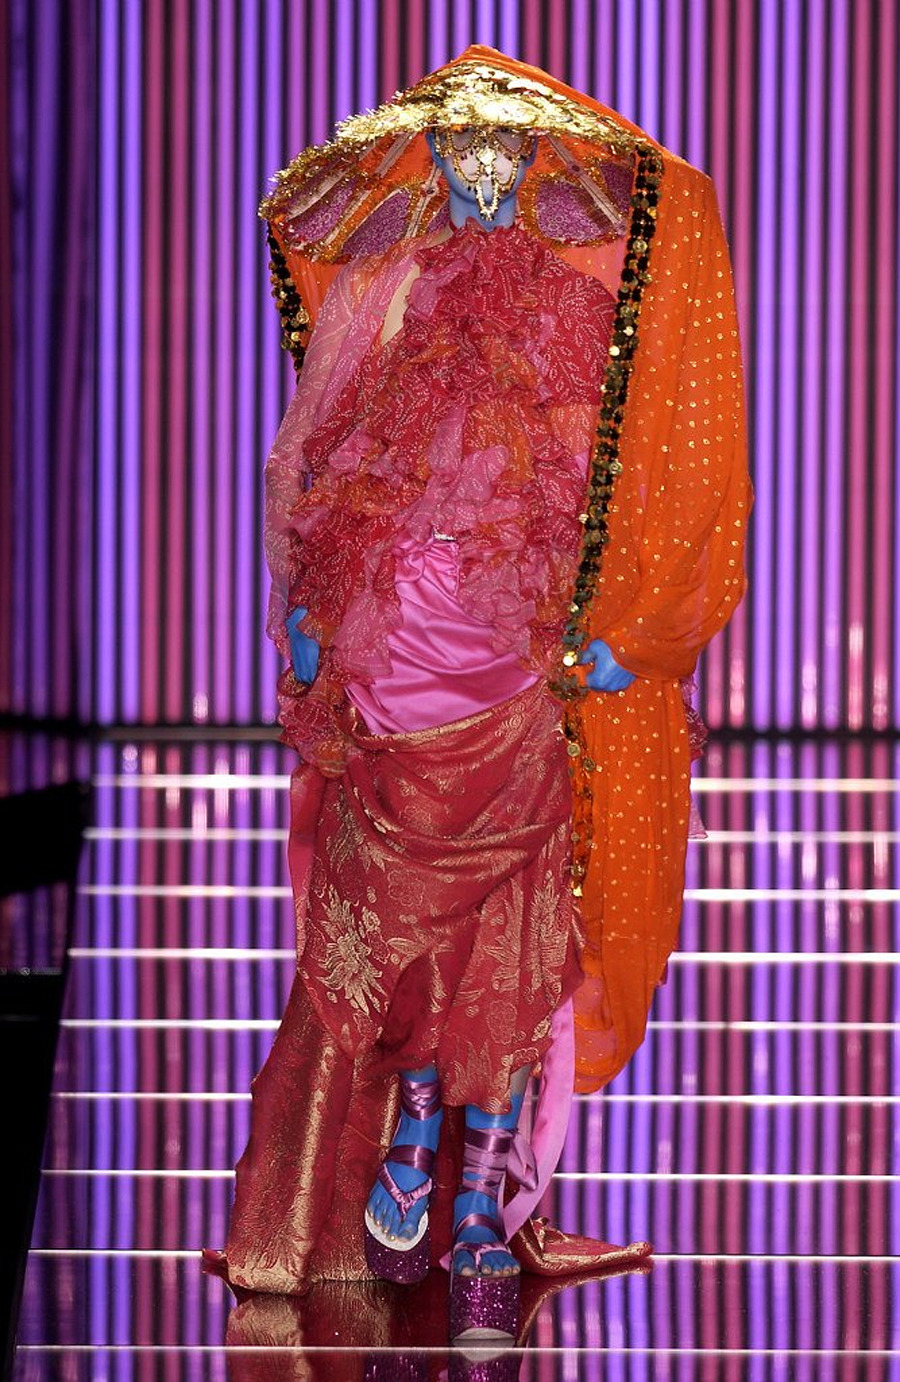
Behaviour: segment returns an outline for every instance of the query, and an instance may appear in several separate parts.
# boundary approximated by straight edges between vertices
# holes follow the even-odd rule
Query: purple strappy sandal
[[[423,1213],[415,1235],[407,1240],[389,1238],[373,1219],[367,1205],[364,1217],[365,1253],[369,1269],[379,1278],[401,1284],[412,1284],[424,1280],[430,1267],[430,1239],[427,1208]],[[430,1195],[433,1185],[431,1175],[435,1154],[427,1147],[415,1144],[393,1144],[378,1172],[377,1178],[397,1205],[403,1218],[418,1201]],[[426,1120],[441,1109],[440,1086],[438,1080],[413,1080],[401,1077],[401,1103],[403,1111],[413,1120]],[[400,1190],[386,1165],[387,1160],[423,1171],[427,1178],[422,1184],[407,1192]]]
[[[519,1273],[493,1276],[480,1275],[481,1260],[484,1256],[505,1246],[499,1212],[493,1216],[475,1212],[464,1215],[453,1227],[456,1238],[451,1254],[450,1339],[487,1337],[500,1335],[516,1337],[518,1323]],[[515,1129],[476,1129],[467,1127],[465,1133],[462,1180],[465,1191],[481,1192],[497,1201]],[[496,1236],[489,1241],[460,1242],[458,1235],[467,1228],[475,1225],[492,1230]],[[457,1256],[464,1253],[470,1255],[475,1265],[475,1274],[463,1276],[456,1269]]]

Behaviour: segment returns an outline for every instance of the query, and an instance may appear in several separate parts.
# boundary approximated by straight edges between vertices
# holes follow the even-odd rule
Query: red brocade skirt
[[[252,1082],[251,1138],[236,1167],[236,1194],[225,1252],[205,1251],[206,1263],[240,1289],[291,1295],[317,1280],[359,1280],[369,1276],[363,1249],[363,1210],[396,1126],[399,1102],[396,1072],[436,1063],[446,1112],[429,1210],[434,1265],[448,1252],[460,1171],[464,1105],[471,1102],[493,1113],[507,1110],[512,1072],[545,1061],[530,1153],[519,1158],[523,1198],[536,1200],[559,1155],[572,1079],[560,1079],[561,1013],[572,1014],[568,999],[582,982],[580,918],[569,886],[571,791],[560,707],[541,681],[529,681],[516,695],[450,723],[402,732],[372,734],[351,696],[343,713],[348,757],[343,774],[329,778],[301,763],[292,775],[289,856],[297,931],[297,969],[280,1028],[265,1064]],[[523,1265],[549,1275],[632,1264],[648,1252],[646,1243],[622,1248],[558,1234],[519,1212],[512,1244]],[[408,702],[419,701],[423,641],[411,609],[417,594],[405,593],[407,631],[396,635],[394,682],[381,686],[379,714],[409,720]],[[437,662],[471,663],[479,647],[468,631],[451,659],[454,613],[442,611],[443,645]],[[417,595],[426,605],[441,597],[425,570]],[[474,678],[465,694],[476,705],[494,681]],[[448,692],[435,668],[435,703]],[[410,636],[418,652],[403,656],[403,638]],[[445,554],[434,552],[434,577]]]
[[[236,1168],[236,1197],[225,1254],[230,1282],[255,1290],[293,1292],[315,1279],[357,1279],[368,1275],[363,1255],[362,1212],[398,1118],[396,1071],[437,1062],[445,1106],[475,1103],[494,1112],[506,1109],[512,1071],[540,1060],[549,1045],[552,1014],[580,983],[578,920],[568,884],[570,789],[558,704],[539,682],[497,706],[450,725],[397,735],[372,736],[350,706],[345,725],[353,746],[344,775],[332,780],[301,764],[293,774],[290,860],[298,924],[298,967],[279,1031],[265,1064],[252,1083],[251,1139]],[[459,1147],[449,1118],[430,1209],[436,1262],[449,1249]]]

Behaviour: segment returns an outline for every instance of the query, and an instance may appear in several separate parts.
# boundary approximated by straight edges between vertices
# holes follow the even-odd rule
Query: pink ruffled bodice
[[[402,327],[384,346],[377,339],[302,446],[312,483],[296,504],[292,525],[301,538],[301,563],[293,599],[310,611],[302,627],[332,652],[332,670],[345,681],[373,679],[391,672],[388,636],[400,623],[395,581],[395,548],[405,540],[427,543],[434,533],[451,536],[459,547],[459,605],[470,617],[490,626],[494,652],[515,655],[535,673],[544,669],[558,644],[582,532],[578,519],[614,302],[602,283],[576,271],[515,225],[487,232],[469,222],[446,239],[414,253],[421,272],[409,291]]]

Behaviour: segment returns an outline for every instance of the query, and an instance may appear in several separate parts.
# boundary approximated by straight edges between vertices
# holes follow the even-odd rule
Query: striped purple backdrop
[[[261,549],[261,469],[292,387],[269,294],[266,246],[256,208],[270,175],[306,144],[326,138],[335,119],[376,103],[477,40],[542,65],[615,107],[714,178],[730,240],[741,316],[757,499],[750,556],[752,591],[735,621],[703,659],[703,704],[713,727],[886,729],[896,721],[900,671],[894,540],[899,494],[893,474],[898,427],[898,13],[894,0],[574,0],[539,3],[344,0],[3,0],[1,261],[13,274],[1,306],[0,710],[102,723],[265,723],[273,718],[277,659],[261,635],[266,581]]]

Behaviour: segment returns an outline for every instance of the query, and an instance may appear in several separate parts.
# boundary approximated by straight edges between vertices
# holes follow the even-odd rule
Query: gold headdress
[[[538,234],[552,240],[554,214],[558,220],[561,191],[581,209],[580,244],[621,235],[628,202],[635,137],[623,124],[601,114],[547,84],[508,69],[510,60],[490,49],[470,48],[457,60],[431,74],[374,111],[357,114],[339,124],[331,141],[305,150],[276,176],[274,188],[259,207],[259,215],[276,227],[284,247],[329,262],[350,258],[426,230],[446,207],[447,194],[423,137],[425,130],[500,127],[546,135],[528,180],[531,194],[522,207]],[[547,183],[563,183],[548,194]]]
[[[438,228],[448,215],[447,186],[434,163],[424,137],[426,131],[495,127],[540,133],[537,156],[519,192],[519,209],[530,232],[553,244],[593,246],[625,235],[634,180],[636,150],[648,140],[637,127],[546,74],[486,47],[474,46],[373,111],[357,114],[339,124],[331,141],[306,149],[274,177],[274,186],[259,206],[259,216],[268,222],[273,287],[284,325],[285,341],[299,367],[308,320],[306,299],[312,276],[327,283],[330,267],[359,256],[383,251],[400,241]]]

